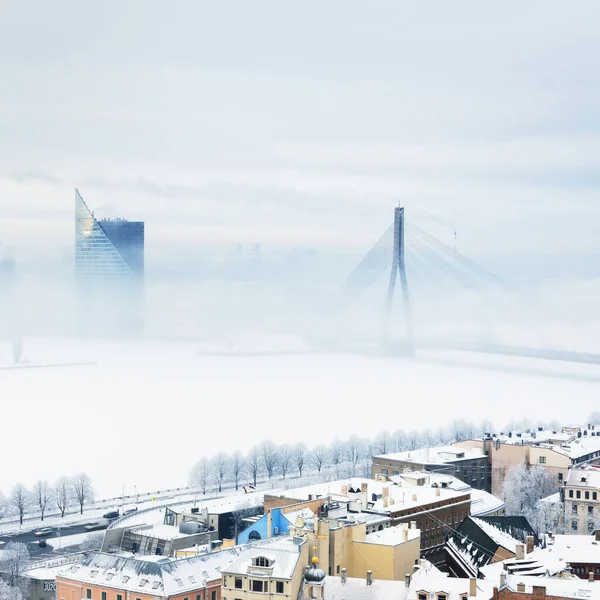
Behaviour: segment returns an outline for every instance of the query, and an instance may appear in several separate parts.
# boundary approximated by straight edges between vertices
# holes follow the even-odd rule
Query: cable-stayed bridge
[[[382,346],[401,350],[406,354],[412,354],[419,349],[443,349],[600,365],[600,353],[579,352],[550,348],[541,348],[464,339],[459,336],[452,336],[442,339],[438,336],[424,335],[413,322],[413,314],[415,307],[414,288],[425,287],[438,290],[440,307],[446,301],[442,290],[450,287],[462,290],[466,293],[476,293],[485,289],[496,295],[516,296],[516,288],[452,247],[434,236],[418,225],[406,219],[403,208],[397,207],[394,214],[394,221],[351,273],[345,283],[345,294],[357,296],[381,281],[386,272],[390,274],[382,335]],[[390,341],[389,331],[391,318],[403,320],[404,333],[399,340]],[[403,311],[393,311],[394,297],[398,279],[401,290]]]

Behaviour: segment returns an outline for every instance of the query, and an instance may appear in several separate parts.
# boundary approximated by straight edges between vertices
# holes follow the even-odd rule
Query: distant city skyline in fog
[[[473,2],[435,3],[435,7],[389,0],[368,7],[362,2],[309,2],[293,8],[271,0],[245,6],[183,0],[166,16],[159,0],[134,1],[125,6],[113,0],[93,8],[71,0],[61,0],[51,5],[7,2],[0,9],[0,68],[3,78],[0,148],[0,239],[17,246],[24,255],[68,249],[73,239],[72,199],[74,187],[100,212],[147,221],[149,253],[166,254],[176,246],[260,244],[274,248],[311,247],[325,251],[367,251],[391,221],[393,207],[400,199],[409,217],[449,239],[457,229],[459,247],[469,255],[495,261],[541,261],[563,255],[576,262],[597,251],[599,134],[597,69],[599,5],[591,0],[579,2],[576,9],[557,1],[522,3],[514,0],[493,6]]]

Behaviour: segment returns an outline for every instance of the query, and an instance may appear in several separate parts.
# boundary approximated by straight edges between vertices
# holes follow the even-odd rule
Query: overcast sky
[[[360,247],[374,242],[391,219],[393,205],[401,198],[411,219],[447,237],[457,228],[460,248],[474,255],[570,253],[583,256],[598,249],[600,162],[599,110],[600,3],[596,0],[474,1],[328,0],[283,1],[113,0],[91,3],[78,0],[0,0],[0,238],[25,249],[46,243],[55,248],[72,244],[73,187],[77,186],[90,205],[103,213],[147,220],[149,241],[164,246],[178,242],[251,242]]]

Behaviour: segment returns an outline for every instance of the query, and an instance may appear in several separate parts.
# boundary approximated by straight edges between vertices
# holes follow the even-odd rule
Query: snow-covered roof
[[[347,578],[343,584],[340,577],[329,576],[325,578],[325,584],[324,588],[325,600],[336,600],[340,599],[347,600],[404,600],[408,593],[408,588],[405,587],[404,581],[393,581],[373,579],[371,585],[366,585],[366,579],[362,578]]]
[[[516,553],[516,545],[522,543],[497,527],[481,519],[471,516],[471,519],[497,544],[512,553]]]
[[[600,598],[600,586],[597,581],[593,582],[577,578],[558,578],[525,576],[517,575],[510,575],[506,577],[506,586],[512,591],[518,591],[518,584],[525,584],[525,593],[533,594],[533,586],[546,588],[546,595],[563,598],[591,599],[595,600]]]
[[[306,507],[301,509],[288,512],[283,514],[284,518],[286,518],[292,526],[295,526],[298,518],[301,517],[305,524],[305,526],[311,523],[314,523],[315,515],[313,511]]]
[[[471,489],[471,516],[485,516],[493,514],[504,508],[506,504],[502,500],[485,491],[485,490]]]
[[[560,492],[551,495],[544,498],[540,499],[540,502],[544,502],[550,504],[555,504],[560,503],[561,499],[560,496]]]
[[[190,592],[201,589],[209,582],[219,580],[221,576],[221,571],[239,556],[242,550],[239,546],[220,551],[176,560],[164,557],[158,560],[149,560],[145,557],[133,558],[99,552],[88,553],[79,563],[67,567],[59,573],[58,577],[82,583],[129,591],[135,593],[156,596],[168,596]]]
[[[391,461],[414,462],[424,464],[444,464],[464,460],[468,460],[486,457],[480,448],[474,447],[470,449],[466,449],[453,446],[440,446],[435,447],[385,454],[372,457]]]
[[[459,497],[470,494],[470,487],[460,491],[446,488],[412,485],[405,483],[384,482],[366,478],[350,478],[321,484],[317,484],[301,488],[287,490],[285,496],[301,500],[308,500],[309,498],[330,497],[337,500],[346,501],[353,499],[351,490],[360,490],[363,483],[367,484],[367,499],[369,509],[388,512],[392,512],[410,508],[416,508],[423,505]],[[386,488],[388,493],[387,506],[384,494]],[[373,499],[374,494],[378,499]],[[363,509],[368,507],[363,505]]]
[[[233,575],[246,575],[251,574],[255,576],[271,577],[277,579],[291,579],[297,567],[300,556],[300,546],[290,539],[272,538],[243,549],[238,558],[222,569],[222,573]],[[273,562],[270,568],[261,567],[253,570],[253,560],[259,557],[264,557]]]
[[[580,468],[578,469],[574,468],[569,471],[565,485],[583,488],[587,487],[595,489],[600,489],[600,468],[588,467],[590,468]]]
[[[486,579],[497,579],[504,570],[509,572],[517,570],[524,575],[555,575],[563,572],[571,564],[600,564],[600,544],[596,543],[594,535],[556,535],[546,548],[536,548],[532,553],[526,554],[523,560],[510,559],[482,567],[481,572]]]
[[[220,514],[237,510],[243,508],[256,508],[264,505],[264,492],[253,492],[247,494],[243,493],[216,499],[201,501],[182,501],[138,511],[122,517],[112,522],[108,529],[129,528],[146,525],[161,525],[164,521],[165,513],[167,509],[179,514],[191,514],[191,508],[198,508],[200,513],[205,509],[211,514]]]
[[[460,600],[465,594],[469,596],[470,588],[470,579],[466,578],[458,578],[450,577],[446,574],[434,568],[420,568],[412,576],[408,594],[405,600],[415,600],[423,593],[427,594],[429,599],[435,600],[437,592],[446,594],[449,600]],[[492,598],[493,592],[494,582],[476,579],[477,593],[477,597],[484,598]]]
[[[566,444],[554,447],[556,450],[561,452],[568,456],[572,461],[576,462],[591,454],[600,453],[600,435],[592,436],[588,435],[577,438]]]
[[[419,539],[421,534],[420,530],[408,528],[407,524],[402,524],[397,526],[386,528],[380,531],[370,533],[365,536],[365,542],[371,544],[391,546],[396,546],[412,540]],[[406,535],[406,541],[404,538]]]
[[[156,538],[162,540],[172,540],[189,536],[191,534],[181,533],[178,527],[169,525],[157,524],[150,527],[144,526],[138,528],[134,528],[132,531],[147,537]]]

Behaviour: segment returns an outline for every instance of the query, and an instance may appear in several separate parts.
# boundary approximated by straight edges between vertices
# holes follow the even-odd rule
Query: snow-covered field
[[[2,465],[0,472],[0,487],[6,494],[17,480],[29,486],[39,478],[51,479],[84,471],[92,477],[97,497],[118,496],[125,485],[125,493],[186,485],[190,468],[201,456],[237,449],[244,451],[267,438],[279,443],[307,442],[308,446],[354,435],[371,436],[384,429],[436,428],[458,417],[478,421],[487,418],[499,426],[514,418],[584,420],[589,412],[597,408],[600,389],[600,367],[514,358],[453,353],[431,352],[415,360],[358,355],[295,355],[231,356],[206,354],[206,349],[191,343],[27,340],[24,357],[32,364],[89,362],[93,364],[49,368],[0,370]],[[1,362],[8,365],[10,349],[4,349]]]

